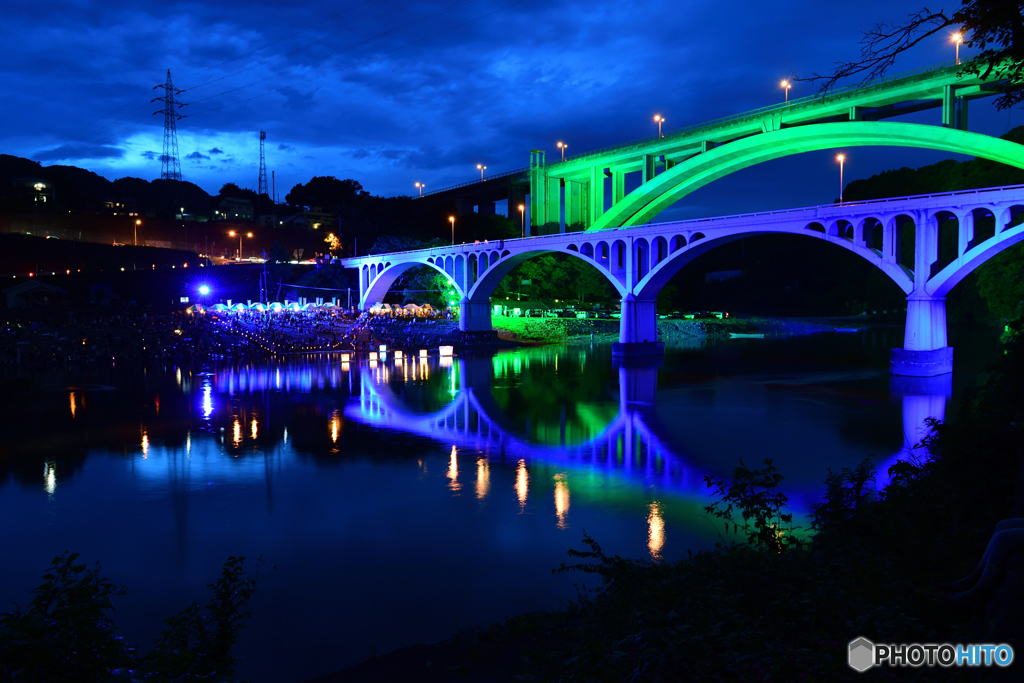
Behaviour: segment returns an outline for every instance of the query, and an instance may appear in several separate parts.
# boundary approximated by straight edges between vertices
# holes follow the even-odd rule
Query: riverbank
[[[762,334],[770,336],[833,332],[837,324],[832,320],[766,318],[751,316],[721,320],[713,318],[695,320],[677,319],[658,320],[659,339],[666,341],[677,339],[720,339],[729,338],[731,334]],[[613,319],[529,318],[494,317],[491,322],[501,339],[528,344],[541,344],[590,339],[603,342],[618,341],[620,321]],[[863,326],[853,325],[844,321],[843,326]]]

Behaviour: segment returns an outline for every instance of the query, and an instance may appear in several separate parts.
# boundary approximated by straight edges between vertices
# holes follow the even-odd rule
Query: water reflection
[[[56,537],[103,554],[101,560],[132,566],[141,552],[168,569],[157,580],[169,584],[223,560],[223,551],[288,557],[287,602],[302,605],[308,577],[331,565],[333,586],[363,585],[374,604],[349,612],[362,629],[381,613],[378,595],[392,592],[417,610],[433,597],[421,587],[454,581],[443,606],[423,608],[428,619],[520,579],[534,570],[545,576],[586,528],[611,553],[668,560],[716,540],[700,512],[707,495],[703,475],[728,476],[739,454],[753,466],[763,457],[758,440],[777,438],[770,424],[791,421],[813,446],[788,463],[783,489],[792,494],[799,464],[806,464],[806,496],[790,495],[797,515],[820,490],[825,467],[852,466],[871,451],[854,438],[832,453],[829,431],[842,420],[863,432],[898,423],[904,435],[888,435],[877,452],[893,454],[920,441],[923,417],[944,415],[949,379],[890,382],[882,367],[868,381],[826,380],[814,367],[793,379],[759,369],[764,379],[730,378],[707,358],[680,372],[681,364],[666,357],[667,367],[613,367],[606,349],[564,348],[518,350],[484,358],[406,358],[401,366],[293,358],[256,365],[215,367],[209,374],[168,367],[161,376],[118,378],[129,390],[93,394],[84,384],[58,383],[41,424],[60,423],[96,454],[74,460],[62,451],[33,459],[22,473],[9,464],[15,483],[0,494],[0,516],[13,519],[35,497],[48,514],[24,515],[34,533],[4,537],[9,556],[34,567]],[[336,633],[336,614],[349,609],[350,591],[331,588],[318,593],[318,614],[246,654],[249,662],[316,641],[320,652],[353,638]],[[393,568],[406,565],[411,546],[424,557],[414,581],[396,580]],[[124,581],[158,595],[166,589],[141,571]],[[153,405],[159,390],[160,416],[138,423],[138,406]],[[110,538],[139,538],[138,544],[113,544]],[[81,505],[90,496],[105,500],[103,505]],[[390,624],[407,614],[384,614]]]
[[[567,482],[565,473],[561,473],[554,476],[555,481],[554,498],[557,521],[557,528],[564,530],[568,528],[567,521],[567,517],[570,503],[569,488]]]
[[[648,507],[649,514],[647,518],[648,526],[648,550],[652,560],[658,560],[662,559],[661,551],[665,543],[665,522],[662,509],[662,504],[657,501],[652,501]]]
[[[525,459],[519,459],[517,467],[515,489],[519,503],[520,513],[524,512],[528,494],[529,482],[529,476],[527,470]]]
[[[457,450],[455,445],[453,445],[450,456],[449,466],[447,472],[447,476],[450,481],[449,485],[449,489],[456,492],[461,490],[461,483],[458,482],[458,473]]]
[[[70,410],[72,419],[74,419],[76,415],[76,392],[71,390],[70,395]]]
[[[477,458],[477,468],[476,495],[477,499],[482,500],[487,496],[490,488],[490,470],[489,461],[485,455]]]
[[[47,494],[52,498],[57,485],[56,474],[56,462],[49,461],[44,464],[44,487]]]

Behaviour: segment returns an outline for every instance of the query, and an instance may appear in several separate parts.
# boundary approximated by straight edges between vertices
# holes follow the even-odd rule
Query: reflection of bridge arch
[[[371,371],[360,372],[358,399],[345,408],[346,417],[362,422],[418,435],[462,448],[483,451],[522,452],[549,462],[608,467],[647,479],[661,479],[673,485],[704,494],[706,489],[702,478],[695,475],[686,460],[673,450],[646,401],[653,396],[657,376],[655,368],[636,371],[630,369],[620,381],[621,400],[619,414],[601,432],[585,443],[553,445],[531,443],[515,435],[503,422],[501,411],[494,402],[486,383],[460,386],[454,400],[442,409],[427,415],[414,413],[402,407],[399,399],[387,386],[387,378]],[[459,360],[459,370],[462,377],[467,377],[467,362]],[[630,396],[644,400],[643,404],[626,399]],[[486,369],[476,368],[478,374]]]

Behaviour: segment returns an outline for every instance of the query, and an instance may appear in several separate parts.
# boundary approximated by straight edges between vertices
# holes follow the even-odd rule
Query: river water
[[[820,495],[827,468],[852,467],[870,455],[883,469],[919,438],[922,418],[952,413],[957,396],[997,354],[997,331],[951,331],[957,361],[954,375],[930,380],[894,380],[887,373],[888,350],[901,342],[902,328],[875,327],[857,332],[675,345],[655,366],[614,367],[608,345],[582,344],[526,348],[470,358],[410,358],[357,363],[311,357],[207,368],[93,368],[80,377],[38,375],[47,389],[3,416],[4,456],[0,463],[0,545],[0,602],[24,601],[53,556],[74,550],[130,591],[116,602],[115,620],[130,643],[146,648],[166,617],[200,599],[228,555],[261,556],[274,566],[253,602],[254,613],[236,651],[244,657],[238,673],[258,681],[300,681],[408,644],[443,640],[461,628],[553,606],[572,597],[585,575],[551,575],[587,531],[610,554],[670,560],[719,541],[719,529],[702,511],[708,500],[704,476],[727,477],[741,459],[752,467],[773,458],[794,511],[803,521]]]

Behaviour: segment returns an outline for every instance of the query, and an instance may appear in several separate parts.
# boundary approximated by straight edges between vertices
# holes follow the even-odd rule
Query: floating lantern
[[[380,345],[379,346],[379,350],[382,354],[387,352],[387,346],[386,344],[382,344]]]
[[[394,357],[396,361],[401,361],[403,358],[403,352],[400,350],[396,350],[394,353]]]
[[[419,357],[422,359],[426,359],[429,352],[425,349],[421,349],[419,352]]]
[[[441,357],[451,357],[453,354],[453,346],[446,345],[444,346],[439,346],[439,353]]]
[[[341,355],[341,359],[342,363],[348,363],[350,360],[350,354],[348,353],[342,353]]]
[[[370,352],[369,355],[369,360],[372,361],[376,361],[378,357],[378,353],[376,352]]]

